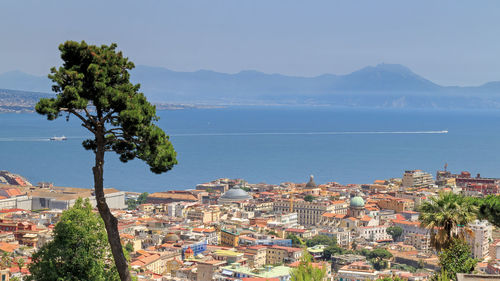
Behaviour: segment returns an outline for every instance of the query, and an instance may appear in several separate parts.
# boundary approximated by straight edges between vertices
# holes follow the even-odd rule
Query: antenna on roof
[[[444,170],[446,173],[448,165],[446,162],[444,166]]]

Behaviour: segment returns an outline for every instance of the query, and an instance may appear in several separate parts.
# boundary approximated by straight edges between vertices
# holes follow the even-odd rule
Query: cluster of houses
[[[145,203],[132,210],[127,209],[126,200],[139,195],[112,189],[106,190],[107,201],[119,221],[119,231],[124,247],[130,250],[130,266],[138,280],[240,280],[247,281],[270,280],[290,281],[293,270],[299,266],[302,256],[308,252],[313,257],[312,266],[325,269],[325,280],[353,281],[372,280],[396,275],[406,280],[427,280],[439,267],[438,258],[430,243],[430,232],[419,223],[418,206],[441,191],[450,191],[479,196],[498,193],[499,180],[471,176],[466,171],[456,175],[446,171],[439,171],[435,180],[427,173],[418,170],[405,172],[402,178],[376,181],[372,184],[355,184],[343,185],[333,182],[316,185],[313,175],[306,183],[250,184],[240,179],[220,179],[197,185],[194,189],[160,192],[149,194]],[[5,180],[0,182],[0,239],[0,253],[8,257],[0,262],[0,281],[29,274],[28,266],[34,252],[52,239],[52,230],[64,210],[72,206],[78,197],[93,199],[93,190],[86,189],[55,187],[44,182],[34,187],[24,179],[18,182]],[[470,230],[467,238],[475,258],[479,259],[478,270],[491,274],[500,274],[500,240],[495,239],[495,228],[486,221],[476,221],[467,226]],[[361,252],[378,248],[386,249],[392,256],[384,268],[376,268]],[[326,245],[305,246],[306,242],[319,235],[334,238],[338,246],[347,252],[325,255]],[[400,228],[398,236],[387,229]]]

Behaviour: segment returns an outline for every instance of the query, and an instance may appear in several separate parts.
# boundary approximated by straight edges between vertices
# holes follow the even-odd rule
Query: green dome
[[[364,207],[365,202],[364,201],[361,197],[357,196],[356,196],[352,198],[351,198],[350,202],[350,206],[353,207]]]

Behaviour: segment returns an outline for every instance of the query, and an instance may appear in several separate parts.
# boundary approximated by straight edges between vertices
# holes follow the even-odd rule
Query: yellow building
[[[237,247],[239,242],[239,235],[241,235],[237,232],[233,232],[226,230],[221,230],[220,244],[221,246],[232,247]]]
[[[252,246],[247,248],[245,251],[245,258],[247,258],[250,267],[257,268],[263,267],[266,263],[266,261],[267,247],[262,245],[255,245],[257,246]]]
[[[190,209],[187,213],[187,219],[200,221],[205,224],[206,224],[219,221],[221,213],[219,209],[213,208],[209,209],[193,208],[194,209]]]
[[[415,205],[414,201],[413,201],[409,199],[397,198],[393,197],[395,198],[385,198],[377,202],[377,205],[382,209],[386,209],[393,210],[398,213],[401,212],[407,211],[411,211],[414,209]]]
[[[301,248],[287,247],[274,245],[267,248],[266,257],[266,264],[271,264],[292,263],[297,261],[301,258],[303,250]]]

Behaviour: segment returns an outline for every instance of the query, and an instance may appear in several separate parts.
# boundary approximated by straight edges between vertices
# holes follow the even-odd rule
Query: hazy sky
[[[83,40],[96,44],[118,43],[120,49],[137,64],[167,67],[174,70],[189,71],[205,69],[232,73],[247,69],[301,76],[312,76],[325,73],[344,74],[368,65],[374,65],[382,62],[403,64],[422,76],[442,85],[476,85],[489,81],[500,79],[500,1],[426,1],[380,0],[376,1],[334,0],[317,1],[265,0],[136,1],[91,1],[43,0],[35,1],[1,0],[0,5],[0,73],[12,70],[19,70],[38,75],[45,75],[50,67],[59,64],[58,44],[66,40]]]

